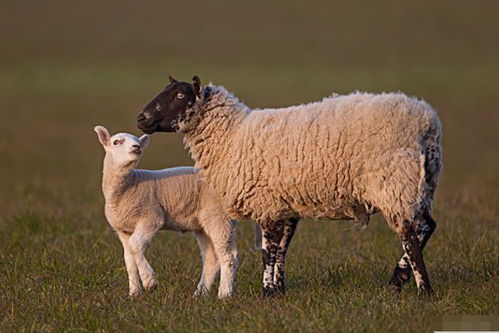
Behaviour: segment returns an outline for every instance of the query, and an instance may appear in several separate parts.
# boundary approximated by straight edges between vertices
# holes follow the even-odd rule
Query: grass
[[[498,276],[499,164],[499,100],[496,90],[499,71],[496,21],[491,13],[497,12],[495,2],[442,2],[439,6],[410,2],[389,6],[387,18],[377,11],[365,11],[362,3],[330,4],[317,17],[312,3],[305,8],[296,1],[283,8],[270,3],[262,13],[258,4],[235,6],[216,1],[197,10],[189,3],[185,5],[193,17],[186,25],[181,5],[159,11],[160,3],[139,7],[89,1],[87,8],[73,7],[61,1],[56,7],[21,6],[17,3],[5,4],[10,14],[1,21],[8,27],[23,17],[24,26],[0,31],[10,48],[0,54],[0,134],[0,332],[37,331],[248,331],[368,331],[419,332],[445,328],[445,318],[476,314],[498,326],[499,298]],[[237,296],[218,302],[214,291],[207,299],[191,298],[201,270],[197,244],[190,234],[162,233],[154,240],[149,257],[161,283],[156,291],[133,300],[127,298],[127,280],[120,243],[105,221],[99,183],[103,153],[92,129],[95,124],[107,125],[111,131],[135,132],[135,113],[164,85],[170,73],[184,80],[198,73],[202,80],[224,84],[251,106],[279,106],[319,99],[333,92],[344,93],[354,90],[384,91],[399,90],[424,98],[438,110],[444,126],[444,170],[433,214],[439,225],[424,254],[436,294],[430,301],[419,298],[413,281],[397,296],[385,285],[401,253],[400,243],[379,216],[362,233],[350,222],[307,221],[301,224],[289,251],[287,270],[288,292],[285,298],[266,300],[260,297],[261,266],[259,253],[252,250],[252,222],[242,221],[238,226],[239,271],[236,282]],[[142,168],[159,168],[192,164],[177,134],[156,134],[143,160]],[[206,12],[221,20],[206,21]],[[243,12],[256,19],[238,19]],[[181,23],[183,30],[172,29]],[[168,20],[160,21],[167,11]],[[364,33],[371,29],[373,38]]]

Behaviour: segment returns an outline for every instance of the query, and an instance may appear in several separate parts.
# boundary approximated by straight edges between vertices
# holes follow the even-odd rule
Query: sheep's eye
[[[113,143],[113,145],[117,145],[121,143],[121,141],[119,140],[114,140]]]
[[[182,99],[186,96],[182,93],[180,92],[179,93],[178,92],[176,96],[178,99]]]
[[[161,107],[159,103],[157,105],[156,103],[155,109],[156,111],[160,111],[161,109]]]

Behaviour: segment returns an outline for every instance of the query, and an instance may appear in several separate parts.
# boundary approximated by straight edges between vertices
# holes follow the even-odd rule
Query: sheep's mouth
[[[129,153],[136,155],[140,155],[142,152],[140,148],[137,148],[133,150]]]

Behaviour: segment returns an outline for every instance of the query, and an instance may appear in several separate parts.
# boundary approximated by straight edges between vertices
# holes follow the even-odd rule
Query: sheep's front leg
[[[406,252],[403,256],[399,261],[394,270],[391,278],[388,284],[394,286],[396,290],[400,292],[403,285],[410,281],[412,271],[410,263],[409,257]],[[422,251],[436,228],[436,223],[430,215],[431,214],[426,213],[421,220],[420,220],[416,229],[416,233],[421,251]]]
[[[263,283],[263,293],[264,297],[273,297],[276,293],[276,288],[274,284],[274,270],[277,252],[279,245],[284,233],[284,221],[275,221],[277,222],[270,221],[261,224],[263,236],[262,249],[262,259],[264,268]]]
[[[144,224],[139,224],[129,239],[129,250],[133,257],[138,268],[143,287],[147,290],[150,291],[154,290],[157,286],[156,274],[145,257],[145,253],[153,237],[157,233],[157,228],[146,223]]]
[[[142,283],[140,277],[138,268],[132,255],[129,249],[129,241],[130,235],[123,232],[118,231],[117,233],[121,242],[123,246],[124,252],[124,256],[129,282],[129,295],[133,297],[141,294],[143,290]]]
[[[201,232],[194,232],[197,241],[200,248],[203,265],[201,277],[196,290],[194,294],[195,297],[202,295],[206,295],[211,288],[218,274],[220,267],[216,255],[214,246],[212,242],[208,236],[204,232],[200,231]]]
[[[254,249],[257,250],[262,248],[262,233],[261,229],[259,225],[255,223],[254,230]]]
[[[285,295],[285,276],[284,272],[286,252],[293,237],[298,223],[298,219],[292,218],[287,220],[286,221],[284,227],[284,233],[282,238],[279,244],[276,254],[276,262],[274,268],[274,273],[273,282],[277,292]]]

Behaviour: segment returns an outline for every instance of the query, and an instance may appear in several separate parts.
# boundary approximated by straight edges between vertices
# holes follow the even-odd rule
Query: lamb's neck
[[[247,114],[249,109],[244,105],[239,103],[230,107],[224,106],[216,107],[206,112],[203,118],[196,127],[185,134],[184,138],[184,142],[190,153],[192,158],[196,161],[196,167],[202,170],[202,171],[218,160],[223,155],[224,151],[231,146],[227,141],[232,140],[233,133],[238,130],[239,125]]]
[[[109,163],[104,162],[103,175],[102,188],[104,196],[106,203],[110,204],[114,203],[119,202],[123,195],[134,181],[137,172],[133,169],[123,168],[117,167]]]

